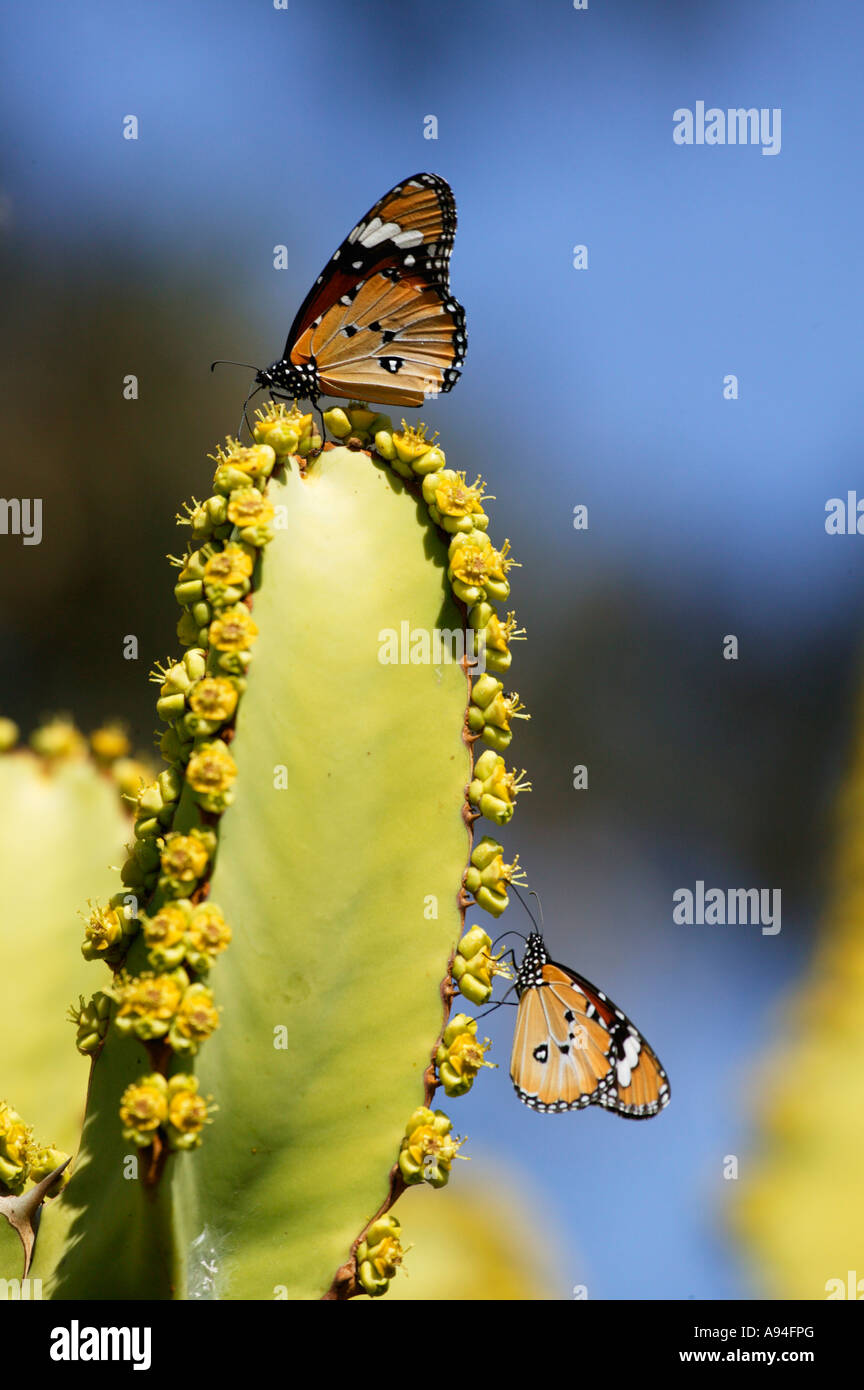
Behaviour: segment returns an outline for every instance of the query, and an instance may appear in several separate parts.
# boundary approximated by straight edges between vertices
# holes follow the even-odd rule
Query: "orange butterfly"
[[[449,391],[459,377],[467,345],[464,310],[449,292],[449,262],[457,220],[453,194],[445,179],[421,172],[395,186],[377,202],[347,236],[318,277],[295,317],[281,358],[256,374],[255,385],[292,397],[311,400],[316,406],[320,394],[409,407],[421,405],[426,397]]]
[[[669,1081],[655,1053],[628,1018],[599,990],[575,972],[550,960],[539,929],[529,934],[515,983],[518,1007],[510,1068],[515,1089],[522,1102],[542,1112],[560,1112],[597,1104],[625,1118],[640,1119],[653,1117],[670,1102]]]

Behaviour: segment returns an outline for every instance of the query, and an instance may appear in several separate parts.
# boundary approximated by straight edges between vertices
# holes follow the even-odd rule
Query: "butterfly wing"
[[[455,201],[448,183],[438,175],[419,173],[398,184],[377,201],[343,241],[321,273],[298,311],[288,336],[283,356],[288,359],[292,349],[307,329],[328,308],[374,273],[388,268],[420,276],[449,290],[449,263],[457,222]]]
[[[654,1051],[626,1016],[597,987],[567,968],[548,961],[537,972],[536,982],[524,989],[520,997],[511,1063],[511,1076],[520,1099],[533,1108],[548,1112],[576,1109],[595,1103],[626,1118],[640,1119],[652,1117],[668,1104],[670,1093],[668,1079]]]
[[[395,186],[376,203],[343,241],[303,302],[290,331],[283,356],[295,368],[314,362],[322,393],[407,406],[421,405],[426,396],[449,391],[459,376],[466,349],[464,309],[449,294],[449,262],[456,226],[455,202],[448,183],[437,175],[421,173]]]
[[[421,405],[427,395],[449,390],[457,379],[464,357],[464,312],[441,286],[428,284],[418,277],[405,277],[387,271],[375,273],[329,309],[301,336],[292,358],[299,365],[314,359],[324,394],[412,406]]]

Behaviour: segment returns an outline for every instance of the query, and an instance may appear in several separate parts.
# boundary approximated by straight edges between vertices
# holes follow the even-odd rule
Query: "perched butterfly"
[[[457,220],[453,194],[445,179],[433,174],[419,173],[391,188],[350,232],[316,280],[294,319],[282,357],[256,374],[256,384],[287,396],[317,401],[320,395],[357,398],[367,401],[411,407],[421,405],[426,397],[451,390],[460,373],[466,351],[465,312],[449,291],[449,262]]]
[[[597,1104],[626,1118],[643,1119],[657,1114],[671,1099],[667,1075],[650,1046],[626,1016],[602,992],[572,970],[550,960],[541,933],[534,929],[528,937],[515,982],[518,1006],[511,1061],[511,1077],[520,1100],[541,1112],[559,1112]]]

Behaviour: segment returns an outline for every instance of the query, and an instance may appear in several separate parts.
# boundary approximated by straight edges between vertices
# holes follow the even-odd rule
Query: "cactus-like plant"
[[[190,544],[176,563],[182,655],[156,668],[166,770],[137,794],[134,837],[117,892],[91,908],[84,953],[106,966],[95,1003],[78,1018],[78,1044],[92,1056],[92,1071],[81,1151],[66,1189],[42,1214],[33,1270],[51,1296],[91,1298],[339,1298],[384,1292],[402,1259],[396,1199],[407,1184],[445,1185],[462,1143],[434,1099],[438,1085],[452,1098],[467,1091],[484,1062],[485,1044],[467,1014],[447,1021],[454,993],[484,1004],[499,966],[481,927],[462,932],[470,902],[499,917],[517,867],[488,835],[471,849],[475,819],[506,825],[524,784],[503,760],[521,704],[503,691],[516,619],[498,607],[509,598],[509,546],[490,540],[482,485],[448,468],[442,449],[420,429],[400,429],[358,403],[324,417],[338,444],[322,447],[310,415],[272,403],[259,413],[252,447],[230,439],[217,455],[213,494],[182,514]]]
[[[128,800],[153,770],[129,755],[129,743],[123,731],[110,726],[96,731],[88,741],[69,719],[57,717],[35,729],[28,746],[19,745],[17,728],[9,719],[0,719],[0,804],[3,808],[0,878],[2,882],[2,961],[7,986],[0,1015],[0,1096],[17,1105],[40,1133],[50,1134],[64,1151],[77,1145],[84,1109],[88,1067],[69,1045],[70,1033],[67,1011],[72,1000],[79,1011],[94,988],[93,972],[77,948],[81,914],[89,918],[88,897],[109,895],[129,830]]]
[[[859,697],[856,729],[849,769],[836,806],[837,836],[829,894],[817,947],[804,979],[794,990],[785,1007],[782,1034],[762,1066],[764,1082],[753,1091],[758,1101],[755,1153],[747,1159],[730,1205],[730,1221],[751,1265],[756,1286],[763,1296],[787,1299],[861,1299],[864,1294],[864,1214],[860,1198],[860,1157],[864,1136],[862,1072],[864,1052],[860,1019],[864,995],[864,951],[860,927],[864,901],[864,693]]]

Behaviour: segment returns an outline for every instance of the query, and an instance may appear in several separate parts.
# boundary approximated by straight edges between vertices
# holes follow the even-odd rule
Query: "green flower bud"
[[[105,1038],[109,1022],[112,1001],[108,994],[98,990],[85,1005],[84,996],[79,997],[78,1007],[70,1006],[68,1017],[76,1025],[76,1049],[84,1055],[91,1055],[98,1050]]]
[[[213,487],[214,493],[230,496],[231,492],[249,485],[250,479],[248,475],[231,463],[227,462],[220,465],[215,471],[213,479]]]
[[[136,820],[134,824],[134,832],[136,839],[154,839],[162,832],[163,825],[157,817],[145,817]]]
[[[179,800],[183,786],[183,780],[176,768],[167,768],[161,772],[156,782],[165,807],[169,806]]]
[[[71,1166],[68,1162],[70,1155],[51,1145],[36,1148],[32,1155],[29,1175],[29,1180],[37,1184],[42,1181],[64,1164],[68,1164],[45,1195],[50,1198],[56,1197],[67,1184],[72,1174]]]
[[[192,742],[191,738],[180,736],[176,725],[173,725],[163,733],[157,745],[164,760],[172,764],[184,764]]]
[[[193,537],[197,540],[205,540],[216,536],[226,527],[228,520],[228,499],[222,495],[216,494],[193,506],[185,520],[190,525]]]
[[[446,464],[446,458],[443,450],[436,445],[432,445],[424,454],[412,461],[412,468],[415,474],[422,476],[426,474],[442,470]]]
[[[375,434],[374,439],[375,450],[379,456],[387,462],[391,462],[396,459],[396,450],[391,431],[387,429],[381,429]]]
[[[187,579],[176,584],[173,591],[177,603],[182,607],[189,607],[203,597],[203,583],[201,579]]]
[[[326,429],[335,437],[341,439],[348,437],[352,431],[351,421],[341,408],[335,408],[325,412],[323,418]]]
[[[189,610],[184,610],[176,627],[176,634],[181,645],[198,645],[202,638],[202,625],[195,622]]]

